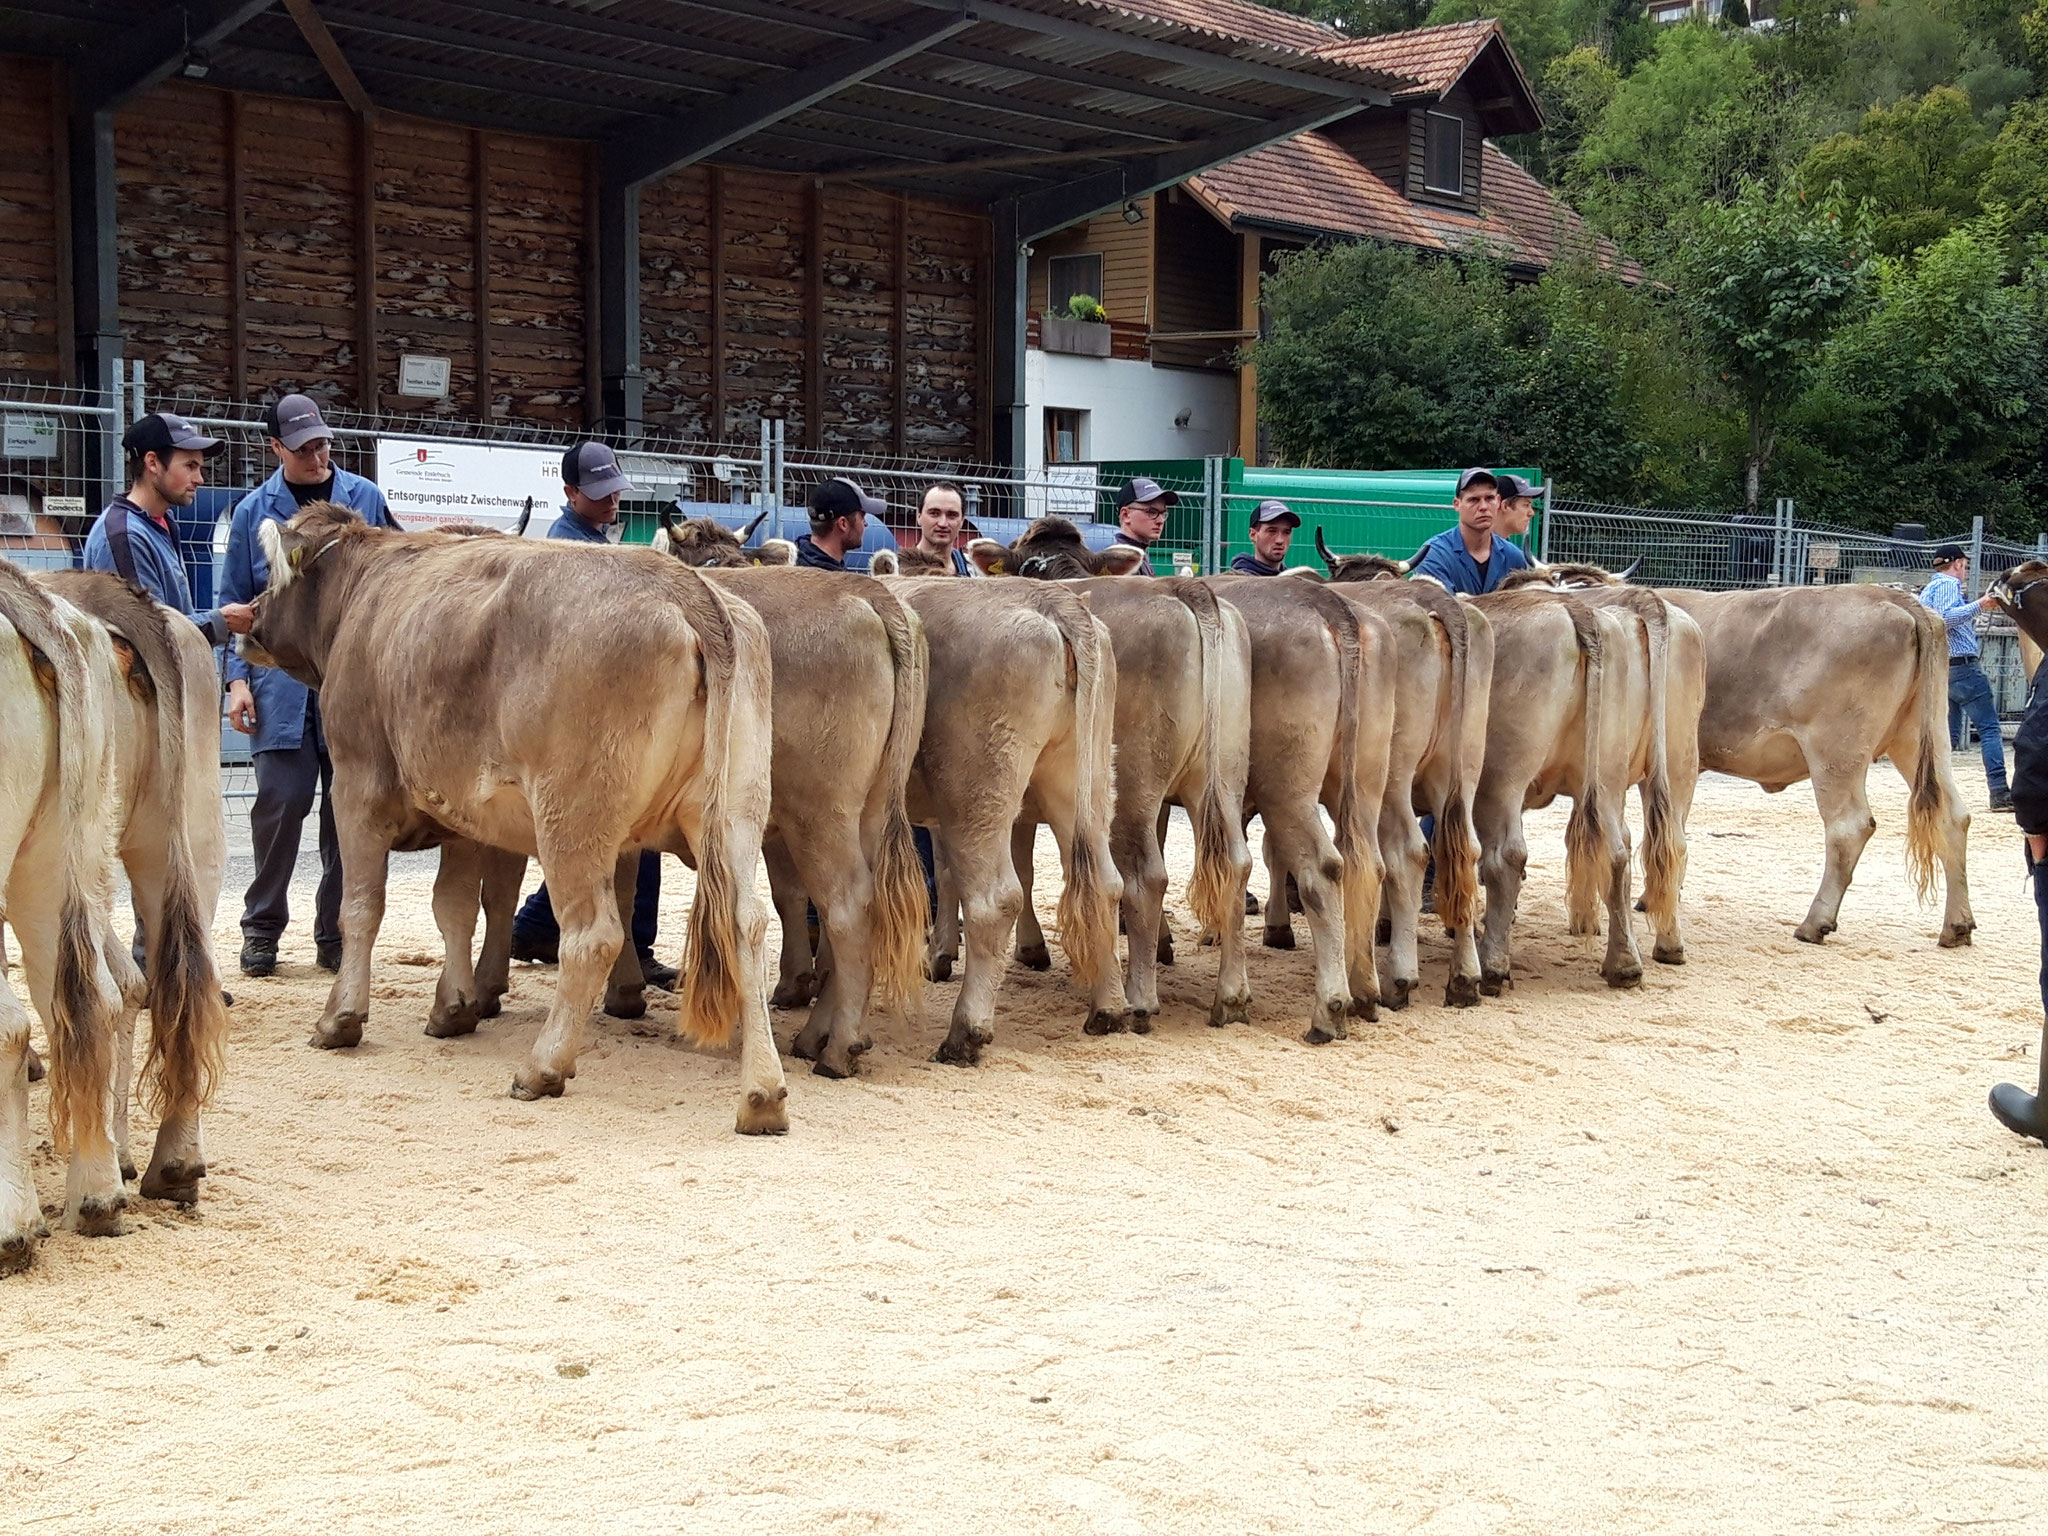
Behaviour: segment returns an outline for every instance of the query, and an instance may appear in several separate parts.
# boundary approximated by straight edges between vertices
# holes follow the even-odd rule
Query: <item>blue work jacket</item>
[[[1411,574],[1433,576],[1455,594],[1476,595],[1495,590],[1511,573],[1528,567],[1530,561],[1521,549],[1497,535],[1493,535],[1490,556],[1483,571],[1465,548],[1460,530],[1455,526],[1429,540]]]
[[[605,529],[588,523],[578,516],[565,503],[560,515],[551,526],[547,537],[552,540],[607,544],[611,542]]]
[[[238,503],[232,515],[220,587],[222,604],[251,602],[267,585],[269,569],[257,532],[264,521],[288,522],[299,509],[279,470]],[[226,660],[226,680],[247,682],[253,694],[257,717],[251,752],[297,749],[303,742],[310,690],[280,669],[250,665],[230,650]],[[384,526],[388,523],[384,498],[375,483],[335,466],[331,500],[356,512],[370,525]]]
[[[227,642],[228,634],[217,609],[194,610],[182,548],[174,528],[166,529],[124,495],[117,495],[94,523],[85,545],[84,564],[87,569],[115,572],[133,580],[160,603],[187,615],[216,647]],[[125,570],[115,547],[117,541],[125,542],[129,568]],[[200,551],[210,561],[211,549]]]

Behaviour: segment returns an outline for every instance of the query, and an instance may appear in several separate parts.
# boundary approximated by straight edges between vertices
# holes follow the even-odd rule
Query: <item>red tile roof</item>
[[[1497,20],[1483,19],[1346,40],[1324,48],[1329,56],[1413,79],[1421,89],[1403,94],[1441,96],[1454,85],[1489,41],[1500,36],[1505,47],[1505,35]]]
[[[1513,265],[1540,270],[1572,250],[1585,250],[1632,281],[1642,274],[1611,243],[1592,235],[1577,214],[1491,142],[1484,144],[1480,211],[1478,215],[1407,200],[1325,135],[1310,133],[1247,155],[1190,180],[1187,187],[1221,220],[1313,236],[1376,239],[1442,253],[1484,246]]]

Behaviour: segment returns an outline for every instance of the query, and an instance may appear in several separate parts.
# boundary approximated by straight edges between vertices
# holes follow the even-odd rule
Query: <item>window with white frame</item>
[[[1458,196],[1463,195],[1464,145],[1465,124],[1461,118],[1447,114],[1431,112],[1426,114],[1424,184],[1427,191]]]

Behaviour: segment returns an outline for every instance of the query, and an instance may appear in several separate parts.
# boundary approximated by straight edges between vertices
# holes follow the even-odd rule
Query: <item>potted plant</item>
[[[1112,336],[1108,313],[1094,296],[1076,293],[1068,302],[1066,315],[1041,314],[1041,343],[1044,351],[1105,358],[1110,357]]]

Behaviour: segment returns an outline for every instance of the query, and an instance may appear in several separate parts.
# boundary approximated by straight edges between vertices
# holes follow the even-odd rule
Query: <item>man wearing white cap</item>
[[[319,842],[322,873],[316,896],[314,931],[317,963],[325,970],[338,970],[342,946],[339,925],[341,866],[329,797],[332,775],[316,694],[278,669],[252,666],[230,650],[226,657],[229,724],[251,737],[257,791],[250,815],[255,874],[245,898],[241,967],[245,974],[264,977],[275,972],[279,940],[289,921],[288,896],[303,827],[317,786],[321,791]],[[314,401],[303,394],[289,394],[266,409],[265,426],[279,469],[235,506],[220,583],[224,607],[248,603],[267,586],[269,568],[256,532],[265,521],[287,522],[309,503],[325,500],[349,508],[373,525],[390,525],[383,496],[375,483],[331,463],[332,434]]]

